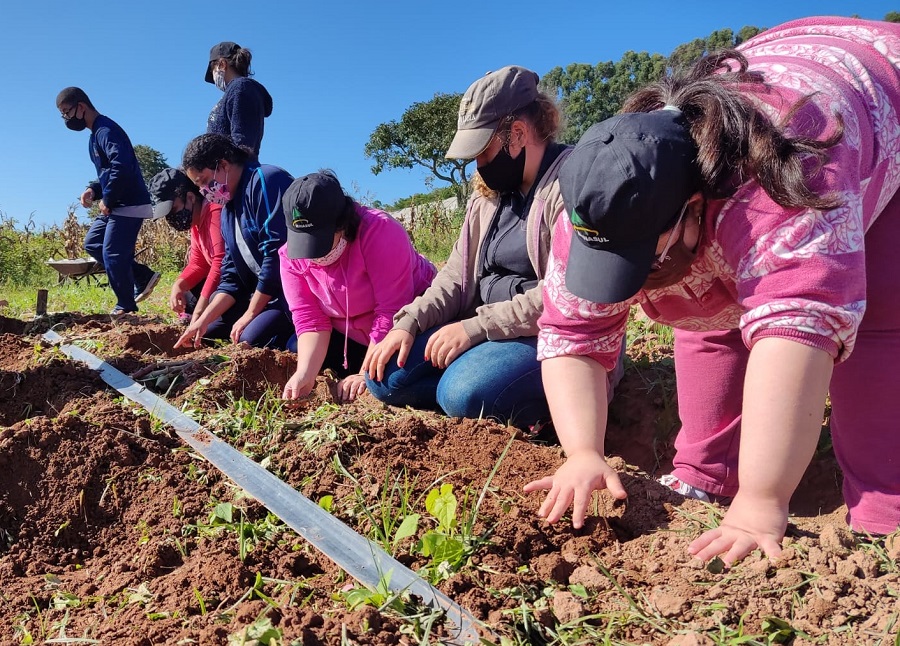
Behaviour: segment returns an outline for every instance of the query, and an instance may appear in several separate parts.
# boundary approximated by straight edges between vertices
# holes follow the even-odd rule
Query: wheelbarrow
[[[89,285],[92,281],[96,285],[101,286],[99,277],[105,274],[105,269],[102,265],[91,258],[80,258],[78,259],[47,260],[46,264],[58,272],[58,277],[57,285],[65,284],[70,279],[77,284],[85,279]]]

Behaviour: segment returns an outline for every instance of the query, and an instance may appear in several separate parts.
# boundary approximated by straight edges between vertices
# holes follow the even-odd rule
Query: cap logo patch
[[[599,235],[599,231],[588,226],[582,219],[574,209],[570,215],[570,220],[577,235],[586,242],[599,243],[605,243],[610,242],[608,238]]]
[[[296,229],[300,229],[312,227],[314,224],[304,217],[297,207],[294,207],[292,211],[292,227]]]

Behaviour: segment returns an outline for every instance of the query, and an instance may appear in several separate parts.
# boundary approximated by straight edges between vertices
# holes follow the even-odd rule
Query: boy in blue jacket
[[[132,145],[127,135],[119,125],[97,111],[84,91],[77,87],[67,87],[58,94],[56,103],[67,128],[74,131],[91,130],[89,141],[89,154],[99,177],[89,185],[79,199],[83,207],[90,208],[94,201],[99,201],[100,215],[95,218],[85,238],[84,248],[96,261],[104,266],[117,303],[111,314],[119,314],[137,311],[137,303],[150,295],[160,279],[160,274],[134,260],[137,237],[144,220],[153,217],[150,195],[145,183]]]

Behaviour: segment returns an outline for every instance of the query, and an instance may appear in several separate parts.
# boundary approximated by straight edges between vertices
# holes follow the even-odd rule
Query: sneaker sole
[[[142,292],[135,297],[135,302],[137,303],[147,299],[152,293],[159,282],[161,278],[161,274],[157,272],[150,279],[145,287]]]

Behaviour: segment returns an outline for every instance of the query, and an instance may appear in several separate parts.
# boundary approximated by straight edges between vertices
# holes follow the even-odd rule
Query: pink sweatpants
[[[843,495],[849,509],[850,525],[854,530],[880,534],[892,533],[900,526],[900,268],[897,260],[900,253],[900,193],[896,194],[866,235],[867,306],[851,358],[835,367],[830,387],[832,409],[831,428],[834,450],[843,474]],[[734,496],[738,488],[738,459],[743,381],[749,353],[737,331],[690,332],[675,330],[675,356],[679,410],[682,426],[675,443],[674,475],[685,482],[715,495]]]

